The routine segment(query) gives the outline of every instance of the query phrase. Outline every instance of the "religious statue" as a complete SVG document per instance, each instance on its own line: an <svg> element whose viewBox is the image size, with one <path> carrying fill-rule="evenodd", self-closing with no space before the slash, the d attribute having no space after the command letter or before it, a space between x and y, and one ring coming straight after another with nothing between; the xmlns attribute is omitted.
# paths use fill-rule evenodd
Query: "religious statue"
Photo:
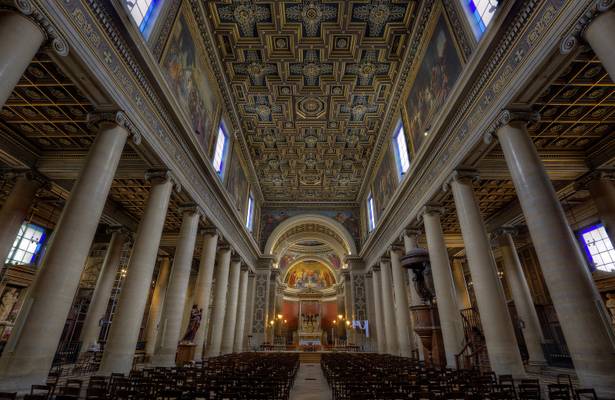
<svg viewBox="0 0 615 400"><path fill-rule="evenodd" d="M182 337L182 342L193 342L197 332L200 326L202 317L202 308L200 309L195 303L192 307L190 315L190 320L185 334L183 338Z"/></svg>
<svg viewBox="0 0 615 400"><path fill-rule="evenodd" d="M613 325L615 325L615 293L608 293L607 296L606 306L609 311L611 319Z"/></svg>
<svg viewBox="0 0 615 400"><path fill-rule="evenodd" d="M12 287L8 287L5 291L0 300L0 321L10 320L9 319L12 311L14 307L17 302L19 296L19 292L17 288Z"/></svg>

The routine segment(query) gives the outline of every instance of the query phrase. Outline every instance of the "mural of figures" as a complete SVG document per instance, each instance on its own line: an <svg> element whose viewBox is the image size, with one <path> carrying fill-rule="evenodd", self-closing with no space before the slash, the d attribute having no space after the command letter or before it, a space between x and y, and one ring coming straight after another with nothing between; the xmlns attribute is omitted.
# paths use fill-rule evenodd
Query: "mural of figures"
<svg viewBox="0 0 615 400"><path fill-rule="evenodd" d="M217 120L221 106L221 96L210 68L207 63L207 58L193 18L184 6L178 14L161 60L161 67L169 85L176 96L179 103L190 119L198 142L208 156L211 145L212 132L217 126Z"/></svg>
<svg viewBox="0 0 615 400"><path fill-rule="evenodd" d="M278 225L287 219L302 214L316 214L326 216L335 220L345 227L357 242L359 237L359 220L358 210L324 210L302 209L273 209L263 208L261 212L261 218L262 222L260 226L261 231L260 238L264 242L260 244L264 247L264 243Z"/></svg>
<svg viewBox="0 0 615 400"><path fill-rule="evenodd" d="M421 61L406 103L409 126L406 128L411 139L415 154L417 153L425 137L425 132L441 107L444 103L461 72L462 68L461 60L443 14L439 17L424 56Z"/></svg>
<svg viewBox="0 0 615 400"><path fill-rule="evenodd" d="M234 199L236 208L240 211L241 215L245 216L249 192L249 186L244 169L243 168L240 161L241 157L237 146L234 147L228 168L226 181L226 185L229 192Z"/></svg>
<svg viewBox="0 0 615 400"><path fill-rule="evenodd" d="M323 289L331 286L335 283L335 279L330 270L321 263L314 261L304 261L298 263L290 269L286 275L286 282L290 288L301 289L311 288L314 289Z"/></svg>
<svg viewBox="0 0 615 400"><path fill-rule="evenodd" d="M389 145L375 175L372 185L372 193L376 206L376 217L379 219L398 186L399 182L397 174L397 168L394 160L394 156L391 145Z"/></svg>

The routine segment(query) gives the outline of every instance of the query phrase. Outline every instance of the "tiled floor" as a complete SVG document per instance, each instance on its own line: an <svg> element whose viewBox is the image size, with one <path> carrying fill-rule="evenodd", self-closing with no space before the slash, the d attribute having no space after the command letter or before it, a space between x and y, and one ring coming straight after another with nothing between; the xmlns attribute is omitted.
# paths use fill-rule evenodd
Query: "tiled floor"
<svg viewBox="0 0 615 400"><path fill-rule="evenodd" d="M320 364L302 363L296 376L294 385L291 391L290 400L329 400L332 398L330 389L328 386L322 371Z"/></svg>

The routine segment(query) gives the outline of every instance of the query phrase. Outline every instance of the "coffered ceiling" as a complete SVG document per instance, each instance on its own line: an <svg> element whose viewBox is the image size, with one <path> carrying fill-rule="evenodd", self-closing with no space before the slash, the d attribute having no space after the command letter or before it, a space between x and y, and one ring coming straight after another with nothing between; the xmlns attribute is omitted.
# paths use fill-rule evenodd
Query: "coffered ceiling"
<svg viewBox="0 0 615 400"><path fill-rule="evenodd" d="M249 149L266 201L355 201L367 172L366 168L380 130L385 108L391 100L392 86L413 26L418 6L418 1L349 1L327 0L261 1L205 1L205 5L231 91L237 107Z"/></svg>

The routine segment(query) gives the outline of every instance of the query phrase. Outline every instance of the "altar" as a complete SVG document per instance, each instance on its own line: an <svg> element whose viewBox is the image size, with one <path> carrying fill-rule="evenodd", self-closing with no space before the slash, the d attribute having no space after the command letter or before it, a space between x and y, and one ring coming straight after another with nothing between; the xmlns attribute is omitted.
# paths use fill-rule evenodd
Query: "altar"
<svg viewBox="0 0 615 400"><path fill-rule="evenodd" d="M299 346L318 346L322 345L322 337L323 333L321 327L321 305L319 301L305 300L300 302L299 310L300 318L300 323L298 335L299 339Z"/></svg>

